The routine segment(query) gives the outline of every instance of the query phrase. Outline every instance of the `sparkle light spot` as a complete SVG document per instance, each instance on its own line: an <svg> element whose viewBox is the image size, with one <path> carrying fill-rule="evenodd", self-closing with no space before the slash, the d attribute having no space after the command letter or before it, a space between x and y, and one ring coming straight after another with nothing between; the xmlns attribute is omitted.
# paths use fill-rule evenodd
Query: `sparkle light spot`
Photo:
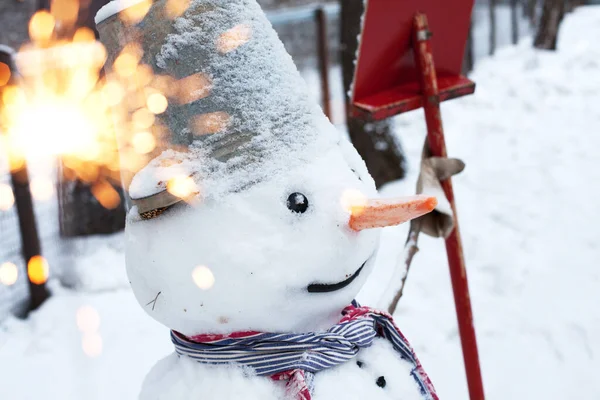
<svg viewBox="0 0 600 400"><path fill-rule="evenodd" d="M215 278L212 272L208 267L204 266L198 266L193 270L192 274L192 278L194 282L200 289L205 290L212 288L215 282Z"/></svg>
<svg viewBox="0 0 600 400"><path fill-rule="evenodd" d="M4 63L0 62L0 87L5 85L9 82L11 75L10 69L8 65Z"/></svg>
<svg viewBox="0 0 600 400"><path fill-rule="evenodd" d="M93 333L97 332L100 326L100 317L97 311L93 307L89 306L82 306L77 310L76 315L76 322L79 330L83 333Z"/></svg>
<svg viewBox="0 0 600 400"><path fill-rule="evenodd" d="M29 260L27 268L28 274L29 279L32 283L40 285L46 282L48 278L49 274L49 267L48 263L44 257L38 255L33 257Z"/></svg>
<svg viewBox="0 0 600 400"><path fill-rule="evenodd" d="M212 80L205 74L201 73L197 73L181 79L177 82L178 89L178 93L177 97L179 102L182 104L187 104L206 97L209 95L212 88Z"/></svg>
<svg viewBox="0 0 600 400"><path fill-rule="evenodd" d="M102 352L103 344L102 338L99 333L93 332L95 333L87 333L83 335L82 340L82 348L84 353L89 357L94 358L100 356Z"/></svg>
<svg viewBox="0 0 600 400"><path fill-rule="evenodd" d="M10 262L4 262L0 267L0 283L5 284L3 285L10 286L17 282L18 276L18 269L16 265Z"/></svg>
<svg viewBox="0 0 600 400"><path fill-rule="evenodd" d="M5 211L9 209L13 206L14 202L14 195L11 186L7 184L0 184L0 210Z"/></svg>
<svg viewBox="0 0 600 400"><path fill-rule="evenodd" d="M171 179L167 184L167 190L172 194L180 198L185 199L189 197L198 191L197 187L192 177L186 176L180 176Z"/></svg>
<svg viewBox="0 0 600 400"><path fill-rule="evenodd" d="M108 181L102 181L93 185L91 189L92 194L104 208L111 210L116 208L120 204L121 200L119 194Z"/></svg>
<svg viewBox="0 0 600 400"><path fill-rule="evenodd" d="M193 131L195 135L202 136L200 135L214 134L225 130L229 126L230 122L230 116L225 112L213 112L196 116L193 121Z"/></svg>
<svg viewBox="0 0 600 400"><path fill-rule="evenodd" d="M155 114L160 114L166 111L168 107L168 102L165 96L159 93L153 93L147 97L147 107L149 111Z"/></svg>
<svg viewBox="0 0 600 400"><path fill-rule="evenodd" d="M156 140L152 134L148 132L138 132L133 136L132 140L132 144L136 153L145 154L149 153L155 149L156 145Z"/></svg>
<svg viewBox="0 0 600 400"><path fill-rule="evenodd" d="M165 10L167 18L174 19L182 15L186 11L190 4L191 0L168 0L165 6Z"/></svg>
<svg viewBox="0 0 600 400"><path fill-rule="evenodd" d="M344 210L353 215L357 215L363 212L368 203L368 199L363 193L358 190L354 189L349 189L344 191L341 197L340 202Z"/></svg>
<svg viewBox="0 0 600 400"><path fill-rule="evenodd" d="M34 41L45 41L49 40L52 35L55 25L55 18L51 14L46 11L37 11L30 20L29 25L29 32L30 38Z"/></svg>
<svg viewBox="0 0 600 400"><path fill-rule="evenodd" d="M124 22L130 24L136 24L142 21L150 9L152 5L152 0L145 0L130 7L125 8L119 15Z"/></svg>
<svg viewBox="0 0 600 400"><path fill-rule="evenodd" d="M252 28L248 25L244 24L240 24L221 34L218 39L217 44L217 48L219 52L224 53L228 53L238 48L249 41L252 35Z"/></svg>

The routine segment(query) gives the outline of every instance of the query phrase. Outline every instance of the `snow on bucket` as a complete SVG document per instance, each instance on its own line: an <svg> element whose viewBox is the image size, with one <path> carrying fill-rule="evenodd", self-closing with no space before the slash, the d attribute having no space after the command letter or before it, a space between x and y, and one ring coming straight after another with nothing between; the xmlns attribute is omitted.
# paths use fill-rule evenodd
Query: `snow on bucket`
<svg viewBox="0 0 600 400"><path fill-rule="evenodd" d="M151 217L180 200L200 194L204 197L240 190L313 157L338 138L334 128L311 99L303 80L271 25L255 0L194 0L187 2L171 0L141 1L110 2L96 17L100 38L108 52L108 72L138 89L128 101L133 123L119 128L120 143L130 143L132 135L142 135L141 146L154 140L155 149L149 152L141 170L133 167L123 178L141 215ZM169 190L175 179L182 181L188 178L187 190ZM131 155L139 161L140 156L122 149L122 159ZM124 160L123 165L140 165Z"/></svg>

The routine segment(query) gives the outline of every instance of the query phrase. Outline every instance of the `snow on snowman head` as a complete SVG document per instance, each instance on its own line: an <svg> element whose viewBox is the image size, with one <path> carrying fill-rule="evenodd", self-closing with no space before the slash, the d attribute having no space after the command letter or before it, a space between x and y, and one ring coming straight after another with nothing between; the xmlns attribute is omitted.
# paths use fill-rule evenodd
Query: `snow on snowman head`
<svg viewBox="0 0 600 400"><path fill-rule="evenodd" d="M180 83L179 96L159 118L159 123L170 131L170 146L134 176L128 191L135 205L129 210L127 224L127 270L136 298L148 314L168 327L189 336L240 331L301 332L327 329L339 320L341 310L353 300L372 269L379 238L378 229L368 229L401 223L430 211L435 205L434 199L376 201L377 191L365 165L353 146L332 125L312 99L293 62L255 0L193 0L185 13L174 20L165 19L165 0L156 0L141 23L133 28L114 15L128 4L114 2L97 16L98 29L109 54L109 64L129 41L137 40L143 49L143 60L158 74L167 74ZM184 196L166 187L181 177L195 188Z"/></svg>

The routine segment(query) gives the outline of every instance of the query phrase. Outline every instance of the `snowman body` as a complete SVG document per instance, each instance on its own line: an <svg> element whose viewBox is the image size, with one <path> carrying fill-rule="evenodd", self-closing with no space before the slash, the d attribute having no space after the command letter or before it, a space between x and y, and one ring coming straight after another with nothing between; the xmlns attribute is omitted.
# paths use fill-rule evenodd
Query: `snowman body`
<svg viewBox="0 0 600 400"><path fill-rule="evenodd" d="M404 213L412 217L398 219L392 203L379 204L370 215L371 200L377 197L375 184L358 152L315 105L296 67L255 0L191 0L185 13L173 20L166 19L169 4L168 0L154 0L143 21L132 27L108 11L97 19L101 39L106 45L110 60L115 59L131 40L136 40L142 60L159 73L169 75L179 86L167 110L156 118L162 140L166 135L173 147L158 153L148 165L136 173L128 190L135 205L128 211L126 231L126 266L132 289L141 307L153 318L186 338L247 332L303 334L325 332L340 322L341 312L353 301L373 268L380 236L377 227L396 224L424 213L410 203ZM212 365L174 354L159 362L147 376L141 392L140 400L245 399L285 399L287 382L273 380L240 363ZM381 399L410 400L423 398L411 372L414 366L403 360L387 340L377 338L352 358L315 372L312 399ZM152 203L146 199L164 199L170 181L181 177L192 180L195 190L181 202L168 201L155 210L140 208ZM140 2L136 0L120 0L108 8L116 13ZM366 224L352 224L360 216Z"/></svg>
<svg viewBox="0 0 600 400"><path fill-rule="evenodd" d="M219 399L276 400L286 399L285 385L281 382L274 381L268 377L255 376L251 370L239 366L217 367L200 364L187 358L172 354L157 363L146 377L140 396L140 400ZM313 400L345 399L350 400L418 400L422 399L418 386L410 375L411 365L401 359L385 339L378 338L371 347L361 350L355 360L315 374Z"/></svg>

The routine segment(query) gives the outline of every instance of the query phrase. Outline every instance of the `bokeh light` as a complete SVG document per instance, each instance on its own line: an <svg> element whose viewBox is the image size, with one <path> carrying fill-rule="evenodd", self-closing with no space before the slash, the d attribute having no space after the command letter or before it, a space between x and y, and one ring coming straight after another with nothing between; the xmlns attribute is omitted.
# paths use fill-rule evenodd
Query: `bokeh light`
<svg viewBox="0 0 600 400"><path fill-rule="evenodd" d="M49 274L49 267L48 263L44 257L38 255L31 258L28 263L27 269L29 278L32 283L40 285L45 283L47 281Z"/></svg>
<svg viewBox="0 0 600 400"><path fill-rule="evenodd" d="M194 282L200 289L205 290L212 288L215 282L215 278L212 272L208 267L204 266L198 266L193 270L192 274L192 278Z"/></svg>
<svg viewBox="0 0 600 400"><path fill-rule="evenodd" d="M13 263L9 262L5 262L0 265L0 283L9 286L13 285L17 281L18 277L18 270L17 266Z"/></svg>
<svg viewBox="0 0 600 400"><path fill-rule="evenodd" d="M354 189L348 189L343 192L340 201L342 208L347 212L353 215L357 215L363 212L368 203L368 199L363 193L358 190Z"/></svg>
<svg viewBox="0 0 600 400"><path fill-rule="evenodd" d="M100 326L100 317L97 311L93 307L89 306L82 306L77 310L76 315L76 322L79 330L83 333L93 333L97 332Z"/></svg>
<svg viewBox="0 0 600 400"><path fill-rule="evenodd" d="M13 206L15 200L12 188L9 184L0 183L0 210L5 211L9 209Z"/></svg>

